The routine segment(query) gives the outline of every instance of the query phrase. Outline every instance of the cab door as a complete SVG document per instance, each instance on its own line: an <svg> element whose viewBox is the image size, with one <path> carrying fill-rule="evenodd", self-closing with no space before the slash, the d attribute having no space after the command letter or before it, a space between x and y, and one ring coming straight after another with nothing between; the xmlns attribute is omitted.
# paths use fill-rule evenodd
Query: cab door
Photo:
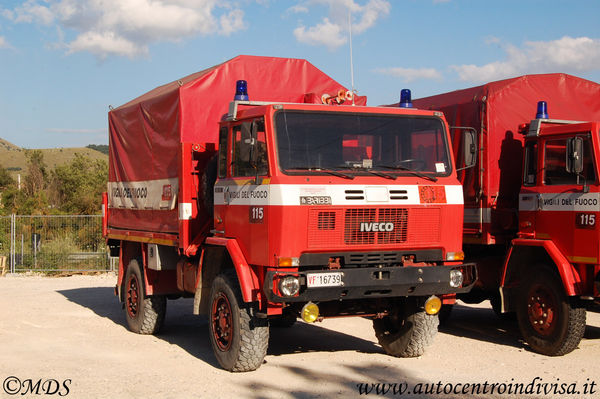
<svg viewBox="0 0 600 399"><path fill-rule="evenodd" d="M215 205L219 202L219 206L215 207L215 229L222 232L225 237L236 239L248 262L252 264L266 264L267 258L268 239L267 235L268 231L269 172L267 154L267 144L263 117L250 120L240 121L221 131L219 159L219 179L215 186Z"/></svg>
<svg viewBox="0 0 600 399"><path fill-rule="evenodd" d="M541 141L542 171L542 183L540 187L539 206L535 221L536 238L551 239L572 263L598 263L598 236L599 196L597 184L597 173L592 136L590 131L575 129L572 125L544 129L545 139ZM570 165L574 157L581 157L581 171L574 171ZM579 149L574 152L572 148L575 141L580 141Z"/></svg>

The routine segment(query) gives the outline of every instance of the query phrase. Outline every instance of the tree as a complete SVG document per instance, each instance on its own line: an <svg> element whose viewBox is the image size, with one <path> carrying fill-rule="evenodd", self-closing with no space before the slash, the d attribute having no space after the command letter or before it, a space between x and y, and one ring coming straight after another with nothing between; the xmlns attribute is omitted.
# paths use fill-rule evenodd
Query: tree
<svg viewBox="0 0 600 399"><path fill-rule="evenodd" d="M109 146L107 145L100 145L90 144L86 146L86 147L100 152L107 155L109 154Z"/></svg>
<svg viewBox="0 0 600 399"><path fill-rule="evenodd" d="M5 199L6 201L6 192L15 184L14 180L10 175L7 169L6 169L0 165L0 215L6 211Z"/></svg>
<svg viewBox="0 0 600 399"><path fill-rule="evenodd" d="M15 183L8 170L0 165L0 190L3 190L11 186Z"/></svg>
<svg viewBox="0 0 600 399"><path fill-rule="evenodd" d="M26 150L26 155L28 162L27 174L24 183L24 191L30 196L34 196L43 190L47 187L47 167L43 158L43 154L41 150Z"/></svg>
<svg viewBox="0 0 600 399"><path fill-rule="evenodd" d="M52 174L52 179L51 196L55 205L62 211L77 214L90 214L99 213L101 206L101 195L106 189L106 184L108 180L108 163L103 160L93 160L80 154L75 154L75 158L70 163L56 167Z"/></svg>

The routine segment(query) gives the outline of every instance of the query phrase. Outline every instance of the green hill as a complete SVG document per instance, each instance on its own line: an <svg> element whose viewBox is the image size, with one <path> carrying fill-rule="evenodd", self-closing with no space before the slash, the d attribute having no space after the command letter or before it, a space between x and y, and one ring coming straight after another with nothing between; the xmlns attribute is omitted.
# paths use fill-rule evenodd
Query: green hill
<svg viewBox="0 0 600 399"><path fill-rule="evenodd" d="M14 178L20 173L22 177L27 173L27 163L26 150L0 138L0 165L8 170ZM92 159L99 159L108 160L108 156L98 150L91 148L52 148L50 149L41 149L44 157L44 161L49 168L52 169L59 165L63 165L73 159L76 153L81 154Z"/></svg>

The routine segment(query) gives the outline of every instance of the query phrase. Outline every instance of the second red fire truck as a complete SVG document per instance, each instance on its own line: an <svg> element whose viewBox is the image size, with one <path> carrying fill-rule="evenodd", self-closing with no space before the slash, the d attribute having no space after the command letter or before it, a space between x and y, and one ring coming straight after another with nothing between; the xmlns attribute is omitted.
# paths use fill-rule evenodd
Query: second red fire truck
<svg viewBox="0 0 600 399"><path fill-rule="evenodd" d="M600 104L600 84L562 74L524 76L430 97L414 101L417 107L444 111L451 125L472 126L477 136L478 150L476 168L465 170L459 175L465 194L465 251L467 259L477 263L479 278L474 290L460 297L467 302L479 302L488 298L497 313L515 313L523 336L533 350L548 355L563 355L575 349L583 336L586 323L586 307L600 298L600 168L600 122ZM453 147L457 160L472 156L472 143L465 143L459 135L453 137Z"/></svg>

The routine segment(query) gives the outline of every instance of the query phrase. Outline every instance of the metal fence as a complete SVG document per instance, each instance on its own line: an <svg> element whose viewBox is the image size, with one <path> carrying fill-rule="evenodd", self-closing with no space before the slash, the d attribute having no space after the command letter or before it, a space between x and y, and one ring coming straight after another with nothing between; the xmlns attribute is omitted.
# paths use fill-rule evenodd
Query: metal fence
<svg viewBox="0 0 600 399"><path fill-rule="evenodd" d="M14 273L27 271L52 272L108 271L115 270L115 261L107 255L106 245L101 233L102 216L98 215L65 215L33 216L11 215L0 217L0 256L6 257L7 271Z"/></svg>

